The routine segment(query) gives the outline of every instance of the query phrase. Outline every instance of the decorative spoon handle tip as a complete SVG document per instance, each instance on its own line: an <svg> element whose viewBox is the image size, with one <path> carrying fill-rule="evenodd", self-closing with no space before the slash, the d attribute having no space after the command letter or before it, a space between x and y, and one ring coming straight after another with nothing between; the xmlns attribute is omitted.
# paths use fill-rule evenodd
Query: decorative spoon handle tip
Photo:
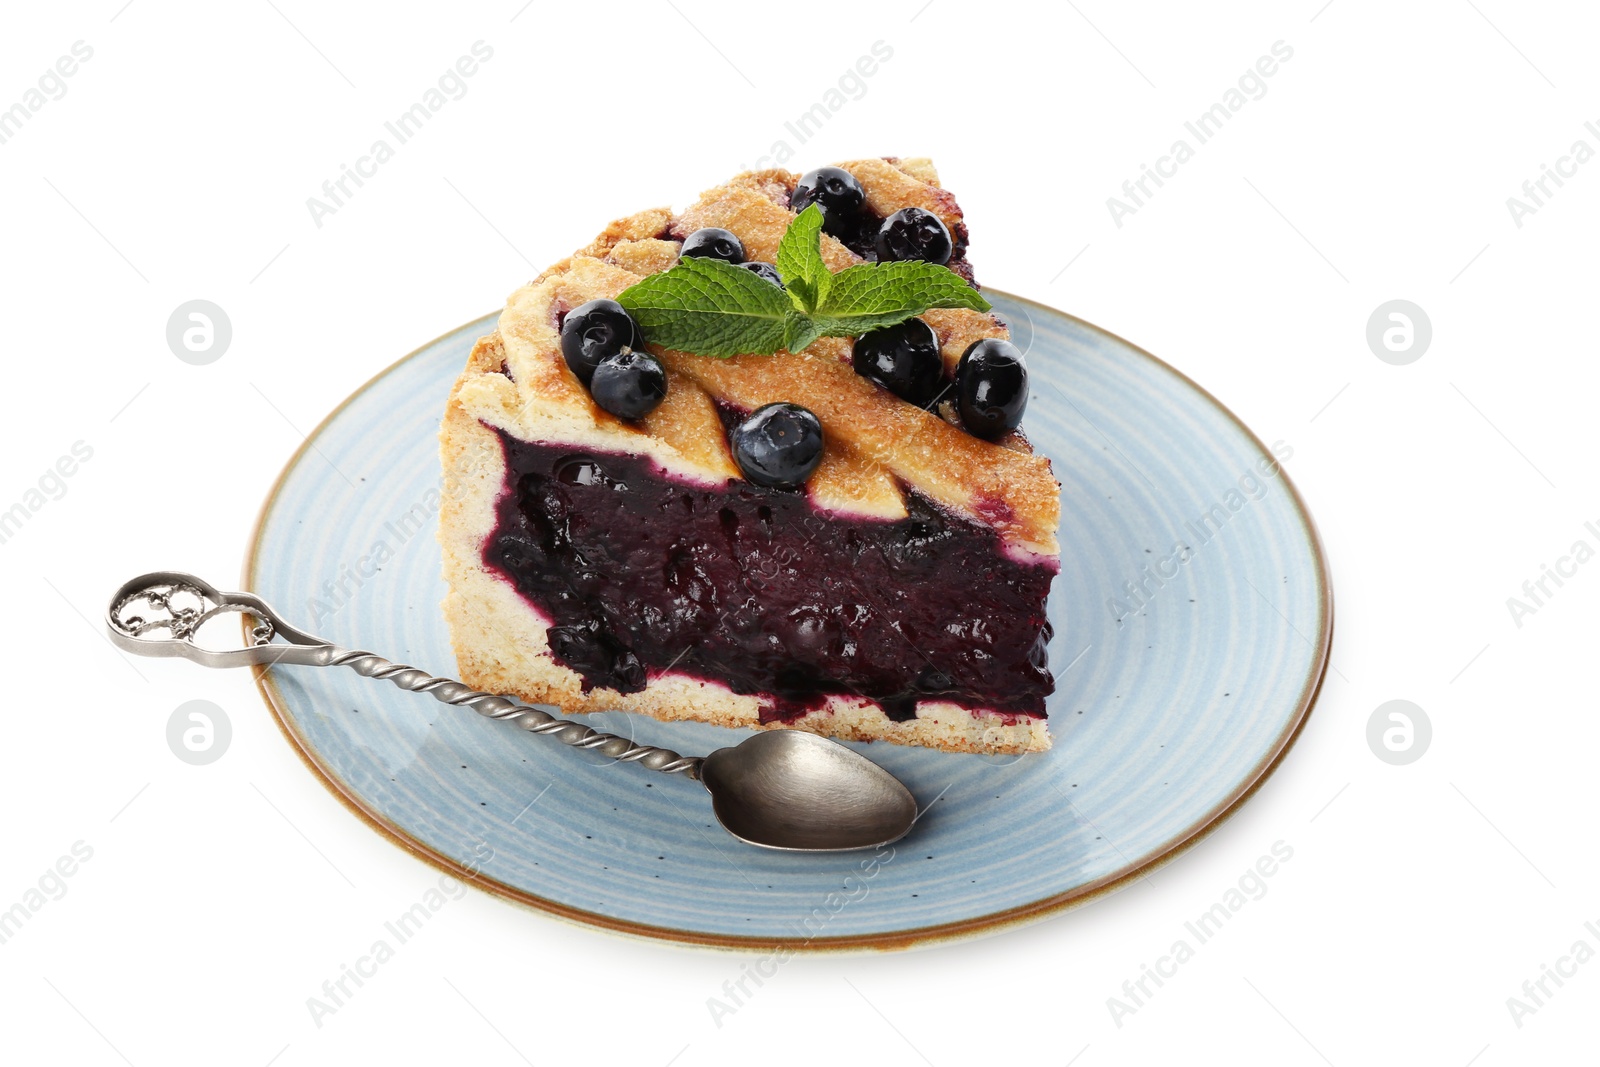
<svg viewBox="0 0 1600 1067"><path fill-rule="evenodd" d="M118 588L107 608L109 638L121 649L144 657L184 657L212 668L282 664L347 667L366 677L388 681L407 691L427 693L447 705L467 707L484 716L575 747L595 751L620 763L636 763L652 770L698 780L704 759L634 742L554 715L555 707L527 705L510 698L475 690L456 680L436 676L363 650L348 650L289 625L265 602L251 593L220 591L200 578L179 571L160 571L138 577ZM250 628L250 645L211 650L199 642L200 630L224 614L236 614L256 620Z"/></svg>

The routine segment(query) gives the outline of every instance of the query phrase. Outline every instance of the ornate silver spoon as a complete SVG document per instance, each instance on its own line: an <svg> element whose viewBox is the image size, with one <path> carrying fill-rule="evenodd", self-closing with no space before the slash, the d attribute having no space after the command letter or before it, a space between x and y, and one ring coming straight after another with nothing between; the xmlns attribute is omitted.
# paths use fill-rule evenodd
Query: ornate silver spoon
<svg viewBox="0 0 1600 1067"><path fill-rule="evenodd" d="M704 757L684 757L672 751L636 743L551 714L558 709L524 704L358 650L347 650L288 625L263 600L247 592L221 592L197 577L179 572L152 572L124 584L112 598L106 615L111 639L120 649L146 657L183 657L213 668L264 665L344 666L370 678L387 680L408 691L429 693L438 700L576 747L594 750L614 760L699 780L711 794L714 813L726 830L748 844L793 851L839 851L871 848L898 840L910 830L917 816L916 802L907 788L887 771L848 748L813 734L792 730L762 732L733 747L719 749ZM221 650L207 649L196 640L201 627L229 612L254 618L251 646Z"/></svg>

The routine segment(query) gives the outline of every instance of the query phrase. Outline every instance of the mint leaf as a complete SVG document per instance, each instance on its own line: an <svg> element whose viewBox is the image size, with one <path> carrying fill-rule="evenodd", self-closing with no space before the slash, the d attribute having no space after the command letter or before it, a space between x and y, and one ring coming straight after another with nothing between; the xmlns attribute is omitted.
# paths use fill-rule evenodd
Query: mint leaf
<svg viewBox="0 0 1600 1067"><path fill-rule="evenodd" d="M820 253L821 211L811 204L792 221L780 242L776 266L786 286L782 290L751 272L718 259L683 257L672 269L645 278L616 297L637 322L650 344L705 356L769 355L781 350L799 353L822 336L851 337L901 322L935 308L961 308L988 312L991 304L947 267L919 261L856 264L836 274L830 273Z"/></svg>
<svg viewBox="0 0 1600 1067"><path fill-rule="evenodd" d="M795 306L801 312L811 312L822 302L831 286L832 277L820 253L820 236L823 219L819 208L811 203L789 225L780 241L776 265Z"/></svg>
<svg viewBox="0 0 1600 1067"><path fill-rule="evenodd" d="M772 354L784 348L790 320L796 313L786 293L749 271L723 261L689 256L667 271L647 277L620 293L617 299L633 317L649 342L666 348L722 358L738 354Z"/></svg>
<svg viewBox="0 0 1600 1067"><path fill-rule="evenodd" d="M992 306L975 290L948 268L923 261L897 261L873 264L857 264L834 275L824 299L816 307L813 315L827 336L852 336L904 321L934 308L961 308L987 312Z"/></svg>
<svg viewBox="0 0 1600 1067"><path fill-rule="evenodd" d="M802 312L791 310L785 329L784 349L792 353L801 352L823 334L822 324Z"/></svg>

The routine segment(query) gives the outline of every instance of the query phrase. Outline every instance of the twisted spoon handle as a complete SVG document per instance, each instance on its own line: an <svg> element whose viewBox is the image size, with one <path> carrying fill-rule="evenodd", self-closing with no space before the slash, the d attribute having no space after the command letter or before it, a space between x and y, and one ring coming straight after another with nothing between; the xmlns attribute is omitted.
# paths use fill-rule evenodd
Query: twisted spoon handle
<svg viewBox="0 0 1600 1067"><path fill-rule="evenodd" d="M470 708L491 719L512 723L531 733L550 736L567 745L596 751L619 762L637 763L649 769L699 780L703 759L633 742L551 714L550 710L472 689L457 680L432 676L415 667L395 663L367 651L344 649L288 624L265 602L250 592L222 592L201 579L183 572L159 571L133 579L116 590L106 612L108 635L115 646L136 655L186 658L213 668L278 665L345 666L369 678L388 680L405 690L430 694L443 703ZM199 635L209 622L228 612L245 616L248 630L247 647L215 649L201 643Z"/></svg>
<svg viewBox="0 0 1600 1067"><path fill-rule="evenodd" d="M436 700L454 706L467 707L488 718L512 724L534 734L549 736L571 747L594 750L619 762L634 762L649 769L671 774L679 773L698 780L703 757L684 757L674 751L635 743L623 737L598 731L580 723L556 717L543 709L473 689L455 680L433 676L413 666L395 663L367 651L331 649L326 665L345 666L369 678L386 680L405 690L431 694Z"/></svg>

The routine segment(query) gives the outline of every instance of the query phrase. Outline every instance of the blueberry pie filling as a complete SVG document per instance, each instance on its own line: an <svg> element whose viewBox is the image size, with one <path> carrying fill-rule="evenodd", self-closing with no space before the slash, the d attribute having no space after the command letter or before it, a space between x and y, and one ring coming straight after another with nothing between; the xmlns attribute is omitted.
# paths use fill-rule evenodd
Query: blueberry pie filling
<svg viewBox="0 0 1600 1067"><path fill-rule="evenodd" d="M821 709L827 695L863 695L880 703L890 719L912 720L918 700L939 697L1013 716L1041 716L1053 684L1044 649L1050 635L1043 608L1054 570L1006 558L993 531L946 512L917 493L908 495L908 517L895 521L822 519L802 492L744 482L713 488L675 480L645 459L520 441L500 433L508 478L483 558L551 621L551 648L559 660L582 676L585 691L601 686L624 694L642 691L650 675L673 672L722 682L735 693L761 696L760 722L790 721Z"/></svg>

